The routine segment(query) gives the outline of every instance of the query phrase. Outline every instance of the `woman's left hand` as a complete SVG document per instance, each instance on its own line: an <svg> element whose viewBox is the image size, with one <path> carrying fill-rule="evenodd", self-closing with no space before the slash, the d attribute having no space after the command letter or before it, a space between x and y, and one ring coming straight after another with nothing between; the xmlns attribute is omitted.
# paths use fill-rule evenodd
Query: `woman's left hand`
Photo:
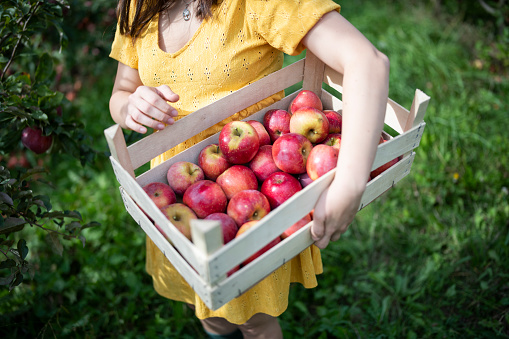
<svg viewBox="0 0 509 339"><path fill-rule="evenodd" d="M334 179L330 186L320 196L315 206L313 217L313 223L311 227L311 234L316 246L322 249L326 248L330 241L337 241L340 237L346 231L353 220L358 210L364 189L356 187L348 180Z"/></svg>

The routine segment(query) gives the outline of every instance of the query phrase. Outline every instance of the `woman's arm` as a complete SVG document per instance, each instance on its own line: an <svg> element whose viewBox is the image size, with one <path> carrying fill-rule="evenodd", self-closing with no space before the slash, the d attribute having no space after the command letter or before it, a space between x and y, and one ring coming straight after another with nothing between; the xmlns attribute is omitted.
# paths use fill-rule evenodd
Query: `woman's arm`
<svg viewBox="0 0 509 339"><path fill-rule="evenodd" d="M329 188L320 196L314 211L314 219L311 232L316 245L320 248L324 248L332 241L338 240L341 234L345 232L357 213L361 198L366 186L382 130L388 94L389 64L388 58L377 50L359 31L338 13L334 11L327 14L309 31L302 41L306 48L329 66L343 75L343 118L341 147L335 177Z"/></svg>
<svg viewBox="0 0 509 339"><path fill-rule="evenodd" d="M143 85L137 70L119 62L117 72L109 105L111 115L114 121L124 128L131 129L140 133L147 133L147 126L159 130L164 129L165 124L174 124L173 117L177 116L177 111L166 102L178 102L179 96L172 91L166 84L158 87L149 87Z"/></svg>

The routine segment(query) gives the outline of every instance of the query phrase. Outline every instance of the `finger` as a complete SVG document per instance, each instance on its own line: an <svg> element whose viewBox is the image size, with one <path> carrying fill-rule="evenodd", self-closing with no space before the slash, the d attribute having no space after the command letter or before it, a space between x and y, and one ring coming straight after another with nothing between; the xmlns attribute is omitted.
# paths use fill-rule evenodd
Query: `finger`
<svg viewBox="0 0 509 339"><path fill-rule="evenodd" d="M317 241L321 239L325 234L325 227L324 223L320 220L319 219L315 219L312 221L311 230L311 236L314 241Z"/></svg>
<svg viewBox="0 0 509 339"><path fill-rule="evenodd" d="M314 245L321 249L325 249L328 245L330 241L330 238L327 236L325 236L320 239L314 242Z"/></svg>
<svg viewBox="0 0 509 339"><path fill-rule="evenodd" d="M167 85L162 85L160 86L155 88L156 92L164 99L167 101L172 102L177 102L179 99L179 95L173 92L169 86Z"/></svg>
<svg viewBox="0 0 509 339"><path fill-rule="evenodd" d="M134 94L130 98L130 102L138 108L142 112L151 117L164 123L172 123L173 120L172 117L177 115L177 110L167 103L166 100L161 97L156 89L143 86L138 88Z"/></svg>
<svg viewBox="0 0 509 339"><path fill-rule="evenodd" d="M139 110L133 107L129 109L128 110L128 115L135 123L149 127L154 129L161 130L165 128L165 126L162 122L153 119Z"/></svg>
<svg viewBox="0 0 509 339"><path fill-rule="evenodd" d="M125 122L127 127L132 130L138 132L142 134L145 134L147 131L147 129L143 126L139 124L131 118L133 117L129 115L126 118Z"/></svg>
<svg viewBox="0 0 509 339"><path fill-rule="evenodd" d="M333 242L338 241L340 238L342 234L342 232L336 232L331 236L330 241Z"/></svg>

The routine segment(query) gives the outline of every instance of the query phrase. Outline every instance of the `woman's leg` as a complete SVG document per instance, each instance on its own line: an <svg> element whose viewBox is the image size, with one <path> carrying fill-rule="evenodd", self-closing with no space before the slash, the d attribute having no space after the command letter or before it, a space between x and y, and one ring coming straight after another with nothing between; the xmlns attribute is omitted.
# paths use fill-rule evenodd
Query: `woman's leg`
<svg viewBox="0 0 509 339"><path fill-rule="evenodd" d="M238 330L239 327L229 322L223 318L215 317L211 317L213 318L209 318L201 320L200 321L205 331L210 334L226 335L230 335Z"/></svg>
<svg viewBox="0 0 509 339"><path fill-rule="evenodd" d="M199 319L205 331L210 334L227 335L234 333L238 330L238 326L227 321L226 319L217 317L211 317L213 318ZM191 304L187 304L194 312L195 306Z"/></svg>
<svg viewBox="0 0 509 339"><path fill-rule="evenodd" d="M243 324L238 327L241 331L244 336L244 339L282 339L283 337L282 331L277 318L271 316L266 314L259 313L251 317L247 322Z"/></svg>

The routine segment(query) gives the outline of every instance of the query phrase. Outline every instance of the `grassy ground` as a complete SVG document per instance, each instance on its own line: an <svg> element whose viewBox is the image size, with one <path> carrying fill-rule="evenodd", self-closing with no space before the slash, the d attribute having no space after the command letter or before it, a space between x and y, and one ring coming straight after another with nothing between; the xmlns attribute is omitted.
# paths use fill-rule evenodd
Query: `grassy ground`
<svg viewBox="0 0 509 339"><path fill-rule="evenodd" d="M391 61L390 97L409 108L415 89L420 88L432 97L425 119L427 126L411 174L393 189L361 211L346 235L322 252L325 270L316 289L306 290L298 286L292 286L290 308L279 318L286 338L509 338L509 270L506 261L509 255L509 172L507 126L509 78L491 72L476 61L471 48L486 35L454 18L439 17L423 6L406 5L381 7L373 2L359 1L354 4L344 4L343 12ZM43 241L31 249L29 259L35 262L39 270L34 280L10 292L0 291L0 331L9 337L74 338L116 337L129 338L203 338L203 332L190 310L178 303L165 300L156 294L144 269L144 234L125 212L108 159L102 157L95 168L82 169L79 165L56 163L52 164L56 198L67 209L79 209L86 219L99 221L103 226L86 231L87 243L83 249L78 242L65 244L67 256L62 258L51 253ZM94 135L96 146L106 151L102 130L111 124L107 104L112 82L111 73L80 93L78 103L89 132Z"/></svg>

